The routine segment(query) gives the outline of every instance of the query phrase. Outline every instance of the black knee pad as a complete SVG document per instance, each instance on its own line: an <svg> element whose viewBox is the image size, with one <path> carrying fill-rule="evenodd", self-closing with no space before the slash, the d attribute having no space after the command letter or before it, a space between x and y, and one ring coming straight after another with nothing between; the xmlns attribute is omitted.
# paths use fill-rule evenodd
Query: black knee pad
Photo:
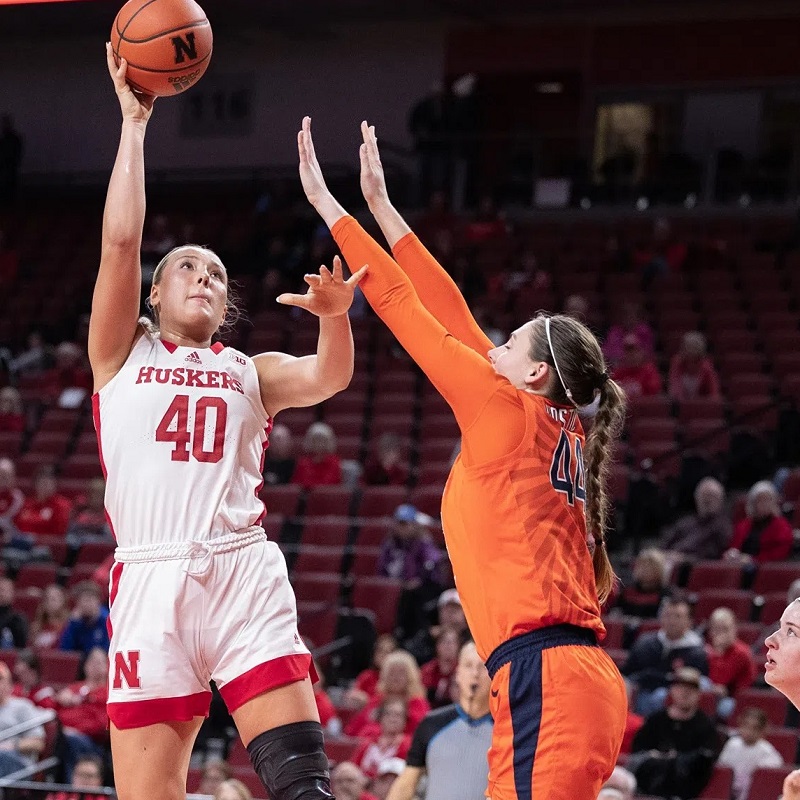
<svg viewBox="0 0 800 800"><path fill-rule="evenodd" d="M318 722L304 721L276 727L261 734L251 741L247 748L254 768L269 794L270 800L334 800L330 785L329 762L324 750L324 740L322 728Z"/></svg>

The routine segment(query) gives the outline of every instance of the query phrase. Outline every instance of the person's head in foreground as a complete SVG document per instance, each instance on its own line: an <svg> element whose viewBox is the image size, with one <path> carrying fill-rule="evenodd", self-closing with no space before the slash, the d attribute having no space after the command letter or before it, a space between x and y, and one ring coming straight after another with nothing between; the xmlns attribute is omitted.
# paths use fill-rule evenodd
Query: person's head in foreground
<svg viewBox="0 0 800 800"><path fill-rule="evenodd" d="M455 681L458 692L458 704L468 712L474 711L479 714L484 713L488 706L491 681L487 669L478 654L474 642L470 641L462 646L459 654L459 658L455 674Z"/></svg>
<svg viewBox="0 0 800 800"><path fill-rule="evenodd" d="M405 767L405 761L401 758L397 757L384 759L380 764L376 775L369 787L369 792L380 800L386 800L390 790L396 779L403 771Z"/></svg>
<svg viewBox="0 0 800 800"><path fill-rule="evenodd" d="M73 769L71 782L74 789L85 789L98 788L103 786L103 765L102 761L99 757L90 755L85 755L78 758Z"/></svg>
<svg viewBox="0 0 800 800"><path fill-rule="evenodd" d="M513 332L506 343L489 351L488 357L496 373L507 379L517 389L547 397L553 404L572 409L589 406L597 401L597 411L584 448L586 521L598 593L601 602L605 601L613 587L614 575L604 544L604 534L609 506L605 485L611 443L621 429L625 416L625 396L621 387L610 378L600 344L589 328L577 319L561 314L550 316L539 314Z"/></svg>
<svg viewBox="0 0 800 800"><path fill-rule="evenodd" d="M604 785L598 798L605 798L605 800L632 800L637 791L637 781L633 773L623 767L618 765L614 769L611 775ZM603 795L603 791L616 792L619 796Z"/></svg>
<svg viewBox="0 0 800 800"><path fill-rule="evenodd" d="M348 761L339 763L331 772L331 788L336 800L358 800L367 787L368 779L357 765Z"/></svg>
<svg viewBox="0 0 800 800"><path fill-rule="evenodd" d="M226 779L220 783L213 795L214 800L253 800L253 797L249 789L240 781L236 779Z"/></svg>
<svg viewBox="0 0 800 800"><path fill-rule="evenodd" d="M763 709L752 707L747 707L741 711L738 717L738 734L746 745L751 746L756 744L760 741L764 734L768 725L768 718Z"/></svg>
<svg viewBox="0 0 800 800"><path fill-rule="evenodd" d="M700 693L701 675L700 671L692 667L681 667L671 674L669 679L670 715L676 718L689 719L697 712L698 708Z"/></svg>
<svg viewBox="0 0 800 800"><path fill-rule="evenodd" d="M794 601L787 606L781 617L780 627L765 640L767 650L765 680L767 684L778 690L788 698L796 707L800 706L800 601Z"/></svg>

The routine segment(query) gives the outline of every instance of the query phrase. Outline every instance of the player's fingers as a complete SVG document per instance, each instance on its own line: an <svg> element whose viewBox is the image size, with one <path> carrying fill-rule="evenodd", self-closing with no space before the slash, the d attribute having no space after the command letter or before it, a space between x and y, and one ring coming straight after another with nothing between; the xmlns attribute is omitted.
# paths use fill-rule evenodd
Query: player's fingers
<svg viewBox="0 0 800 800"><path fill-rule="evenodd" d="M337 282L343 281L343 273L342 260L337 254L333 259L332 263L333 267L332 273L334 281Z"/></svg>
<svg viewBox="0 0 800 800"><path fill-rule="evenodd" d="M314 289L322 285L322 280L320 276L315 274L305 274L304 279L305 283Z"/></svg>
<svg viewBox="0 0 800 800"><path fill-rule="evenodd" d="M368 265L364 265L364 266L352 275L345 283L349 286L357 286L367 273L369 268Z"/></svg>
<svg viewBox="0 0 800 800"><path fill-rule="evenodd" d="M328 284L333 282L333 276L330 271L325 265L321 265L319 273L322 283Z"/></svg>
<svg viewBox="0 0 800 800"><path fill-rule="evenodd" d="M287 293L283 293L276 298L276 302L283 305L295 306L305 308L308 306L308 296L306 295Z"/></svg>
<svg viewBox="0 0 800 800"><path fill-rule="evenodd" d="M370 159L367 150L368 145L364 143L360 145L359 150L359 155L362 174L370 169Z"/></svg>
<svg viewBox="0 0 800 800"><path fill-rule="evenodd" d="M303 118L303 128L305 135L306 146L309 159L310 160L316 159L311 128L311 119L309 115Z"/></svg>

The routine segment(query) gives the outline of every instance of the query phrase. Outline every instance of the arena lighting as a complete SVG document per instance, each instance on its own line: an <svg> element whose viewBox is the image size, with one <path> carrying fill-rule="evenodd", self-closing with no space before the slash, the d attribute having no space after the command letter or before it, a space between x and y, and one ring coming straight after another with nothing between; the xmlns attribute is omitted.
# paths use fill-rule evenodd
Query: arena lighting
<svg viewBox="0 0 800 800"><path fill-rule="evenodd" d="M638 211L644 211L648 209L650 204L649 198L645 196L641 196L636 200L635 206Z"/></svg>

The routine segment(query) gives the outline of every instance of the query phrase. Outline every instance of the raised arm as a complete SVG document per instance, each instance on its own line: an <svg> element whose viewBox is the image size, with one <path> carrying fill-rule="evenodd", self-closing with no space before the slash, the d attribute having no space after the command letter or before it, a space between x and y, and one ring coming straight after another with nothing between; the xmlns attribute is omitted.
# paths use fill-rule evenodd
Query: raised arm
<svg viewBox="0 0 800 800"><path fill-rule="evenodd" d="M151 115L154 100L152 96L135 94L125 80L127 65L123 58L117 68L110 44L106 44L107 65L122 109L123 120L119 148L109 184L103 220L101 260L93 295L88 344L88 352L93 372L95 391L103 387L120 369L128 356L137 331L141 285L140 249L145 212L144 141L147 123Z"/></svg>
<svg viewBox="0 0 800 800"><path fill-rule="evenodd" d="M351 266L368 264L369 272L361 284L367 299L401 344L434 384L453 410L462 432L470 427L502 383L488 361L453 337L423 306L407 276L381 246L370 237L333 197L325 184L314 150L310 129L310 118L305 118L298 139L301 178L306 195L330 229L345 258Z"/></svg>
<svg viewBox="0 0 800 800"><path fill-rule="evenodd" d="M454 337L484 357L494 345L481 329L472 315L464 298L454 281L424 246L389 200L374 127L362 121L361 130L364 141L360 148L361 172L361 189L369 208L393 252L394 258L410 279L422 303L428 310Z"/></svg>
<svg viewBox="0 0 800 800"><path fill-rule="evenodd" d="M304 277L309 289L306 294L282 294L276 299L279 303L303 308L319 317L319 337L316 355L298 357L280 353L264 353L254 358L259 379L262 399L265 408L271 416L286 408L311 406L324 401L348 386L352 378L354 366L354 345L348 314L356 286L366 273L366 267L344 281L341 259L337 255L334 259L332 272L322 265L318 275L309 274Z"/></svg>

